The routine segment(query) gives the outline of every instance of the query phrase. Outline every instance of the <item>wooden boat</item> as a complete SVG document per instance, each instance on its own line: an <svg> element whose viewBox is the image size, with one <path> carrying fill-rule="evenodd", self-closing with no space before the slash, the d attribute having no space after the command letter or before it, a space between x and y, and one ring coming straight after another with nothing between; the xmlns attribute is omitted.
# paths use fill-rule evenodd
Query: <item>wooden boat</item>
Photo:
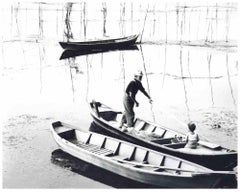
<svg viewBox="0 0 240 192"><path fill-rule="evenodd" d="M62 150L82 160L109 171L135 181L156 186L176 188L207 188L216 187L224 179L235 178L235 173L231 171L215 171L179 158L155 151L127 142L92 132L86 132L82 131L78 128L59 121L52 123L51 131L56 142Z"/></svg>
<svg viewBox="0 0 240 192"><path fill-rule="evenodd" d="M123 51L138 50L138 49L137 45L131 45L131 46L115 48L96 49L90 50L64 50L60 58L60 60L65 59L72 57L87 55L92 54L102 53L116 51Z"/></svg>
<svg viewBox="0 0 240 192"><path fill-rule="evenodd" d="M126 47L132 45L134 45L138 37L138 35L131 35L133 36L129 36L120 38L112 39L108 39L93 41L75 42L59 42L59 43L63 49L74 50L87 50L100 49L104 49L117 48Z"/></svg>
<svg viewBox="0 0 240 192"><path fill-rule="evenodd" d="M186 136L168 128L161 125L146 121L142 119L138 118L135 119L133 130L129 132L124 132L119 128L122 115L122 113L107 106L99 102L90 102L90 112L95 124L100 128L110 133L115 137L123 139L127 141L147 147L152 149L179 157L215 170L232 170L237 164L237 152L223 147L217 144L205 141L199 141L197 149L193 149L185 148L186 142L184 139Z"/></svg>

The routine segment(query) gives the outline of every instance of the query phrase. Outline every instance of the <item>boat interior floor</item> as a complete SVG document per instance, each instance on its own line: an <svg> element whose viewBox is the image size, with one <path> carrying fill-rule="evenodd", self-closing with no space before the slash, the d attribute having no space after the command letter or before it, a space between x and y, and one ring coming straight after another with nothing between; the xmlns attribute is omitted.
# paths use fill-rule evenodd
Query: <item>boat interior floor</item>
<svg viewBox="0 0 240 192"><path fill-rule="evenodd" d="M222 152L219 152L217 149L216 151L208 148L206 147L204 147L200 145L195 149L187 148L182 148L176 149L179 151L188 153L193 154L207 154L211 155L222 154Z"/></svg>

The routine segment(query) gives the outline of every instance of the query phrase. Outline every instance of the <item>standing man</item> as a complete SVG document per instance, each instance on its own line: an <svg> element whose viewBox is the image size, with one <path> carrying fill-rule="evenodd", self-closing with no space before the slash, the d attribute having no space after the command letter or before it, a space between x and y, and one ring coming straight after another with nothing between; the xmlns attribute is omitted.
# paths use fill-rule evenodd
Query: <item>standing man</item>
<svg viewBox="0 0 240 192"><path fill-rule="evenodd" d="M126 128L122 125L125 123L127 123L127 127L129 128L129 131L131 131L133 126L135 114L133 110L134 106L135 103L137 108L139 105L140 104L136 101L135 97L139 89L147 98L148 98L150 103L152 103L152 100L148 93L145 90L141 82L143 75L142 71L138 71L138 72L134 74L134 80L131 81L128 85L125 92L123 101L124 109L124 113L121 121L121 125L120 128L122 128L122 131L127 131Z"/></svg>

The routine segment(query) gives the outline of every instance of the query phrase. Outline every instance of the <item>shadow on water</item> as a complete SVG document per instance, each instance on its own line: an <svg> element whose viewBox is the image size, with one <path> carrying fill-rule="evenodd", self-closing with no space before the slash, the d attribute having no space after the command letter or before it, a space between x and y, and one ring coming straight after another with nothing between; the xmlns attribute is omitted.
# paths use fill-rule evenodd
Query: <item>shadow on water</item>
<svg viewBox="0 0 240 192"><path fill-rule="evenodd" d="M68 169L73 172L96 181L103 183L103 184L111 186L115 188L162 188L158 186L149 185L131 180L131 179L126 178L111 172L104 169L91 164L87 162L81 160L59 149L52 151L51 162L54 163L54 164L64 168ZM237 188L237 179L235 178L236 179L226 180L222 181L220 185L215 188L233 188L231 189ZM111 136L105 132L100 127L96 125L92 122L89 128L89 131L106 135Z"/></svg>
<svg viewBox="0 0 240 192"><path fill-rule="evenodd" d="M73 50L67 50L63 51L62 56L61 54L60 60L69 58L78 56L82 56L92 54L102 53L116 51L125 51L134 50L138 50L138 47L136 45L132 45L134 46L130 46L121 48L102 49L85 50L78 50L80 51L76 50L75 51Z"/></svg>
<svg viewBox="0 0 240 192"><path fill-rule="evenodd" d="M86 162L76 158L66 153L60 149L58 149L52 152L51 162L59 166L70 170L75 173L79 174L83 176L102 183L113 187L116 188L156 188L156 187L141 183L131 180L113 173L102 168L98 167Z"/></svg>
<svg viewBox="0 0 240 192"><path fill-rule="evenodd" d="M121 176L96 166L89 163L81 160L59 149L52 151L51 162L59 166L70 170L73 172L89 178L107 185L111 186L115 188L161 188L158 186L148 185L143 183L137 182ZM92 122L89 128L89 131L101 133L104 133L94 124Z"/></svg>

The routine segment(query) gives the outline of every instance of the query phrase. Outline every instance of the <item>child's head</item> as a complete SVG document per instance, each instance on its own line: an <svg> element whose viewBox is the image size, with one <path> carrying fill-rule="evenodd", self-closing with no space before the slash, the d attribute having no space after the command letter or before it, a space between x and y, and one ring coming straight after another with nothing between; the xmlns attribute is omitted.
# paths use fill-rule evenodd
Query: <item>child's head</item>
<svg viewBox="0 0 240 192"><path fill-rule="evenodd" d="M188 127L191 132L192 132L196 129L196 125L193 123L188 123Z"/></svg>

